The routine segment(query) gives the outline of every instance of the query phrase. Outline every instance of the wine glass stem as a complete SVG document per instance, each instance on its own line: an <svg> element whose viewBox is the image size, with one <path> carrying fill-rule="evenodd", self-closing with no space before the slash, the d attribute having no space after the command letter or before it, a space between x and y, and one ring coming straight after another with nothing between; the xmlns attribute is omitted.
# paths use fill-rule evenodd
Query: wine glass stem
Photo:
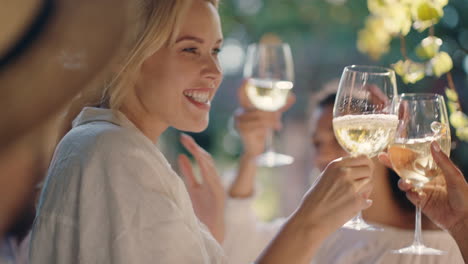
<svg viewBox="0 0 468 264"><path fill-rule="evenodd" d="M421 222L421 208L420 206L416 206L415 225L415 231L413 245L418 246L422 245Z"/></svg>
<svg viewBox="0 0 468 264"><path fill-rule="evenodd" d="M265 146L265 152L274 152L273 145L273 135L274 131L270 129L267 132Z"/></svg>

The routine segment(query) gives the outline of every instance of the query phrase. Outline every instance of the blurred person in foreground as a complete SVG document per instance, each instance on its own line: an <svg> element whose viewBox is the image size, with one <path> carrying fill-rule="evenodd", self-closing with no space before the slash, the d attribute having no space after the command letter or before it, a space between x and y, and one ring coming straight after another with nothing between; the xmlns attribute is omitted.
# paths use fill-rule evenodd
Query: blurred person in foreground
<svg viewBox="0 0 468 264"><path fill-rule="evenodd" d="M29 213L23 213L30 210L35 186L47 168L53 148L49 143L54 141L59 129L55 121L59 111L63 110L68 102L104 71L119 48L125 34L126 11L123 0L25 0L23 1L2 1L0 12L0 104L3 109L0 113L0 216L0 240L8 230L10 235L3 242L10 240L13 233L15 240L22 237L17 227L29 222Z"/></svg>
<svg viewBox="0 0 468 264"><path fill-rule="evenodd" d="M424 239L428 245L445 250L449 254L442 256L393 255L390 251L404 246L411 241L414 233L414 208L397 186L399 178L392 170L386 168L374 158L374 188L370 198L373 202L372 206L363 212L363 216L368 222L383 228L383 232L358 231L342 228L328 237L318 250L313 263L327 263L340 264L361 263L378 264L403 263L428 263L464 263L455 242L449 234L441 230L426 218L423 219ZM228 198L226 208L226 234L235 233L238 240L229 241L223 245L231 263L248 263L281 226L284 220L278 219L270 223L263 223L258 220L252 208L255 191L256 156L263 151L265 135L268 128L280 128L280 112L273 113L256 110L250 107L241 89L240 96L241 105L245 108L236 117L237 127L242 139L245 151L241 157L237 176L227 191ZM332 125L333 111L335 95L332 94L322 100L319 104L314 121L311 137L311 142L316 151L312 161L320 171L325 170L330 162L338 158L348 155L341 147L335 138Z"/></svg>

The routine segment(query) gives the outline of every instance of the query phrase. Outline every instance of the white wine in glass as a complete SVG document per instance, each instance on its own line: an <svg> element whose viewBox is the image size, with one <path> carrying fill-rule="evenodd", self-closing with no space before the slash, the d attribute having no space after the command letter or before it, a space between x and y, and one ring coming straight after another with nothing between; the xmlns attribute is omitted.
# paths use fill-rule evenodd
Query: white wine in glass
<svg viewBox="0 0 468 264"><path fill-rule="evenodd" d="M339 117L333 119L333 124L337 140L346 151L355 155L366 155L370 157L373 157L380 153L388 144L388 143L393 137L398 123L398 119L396 115L386 114L367 114L365 115L347 115Z"/></svg>
<svg viewBox="0 0 468 264"><path fill-rule="evenodd" d="M447 112L444 99L441 95L433 94L403 94L398 97L399 105L399 123L396 132L394 142L388 147L388 152L392 165L394 169L400 177L409 181L415 186L416 190L421 190L422 187L436 177L442 177L441 171L433 159L430 148L431 143L436 141L444 153L450 155L451 140ZM393 251L393 253L400 254L433 255L440 255L446 252L425 246L422 241L421 220L421 210L420 206L416 206L414 241L410 246Z"/></svg>
<svg viewBox="0 0 468 264"><path fill-rule="evenodd" d="M396 80L395 74L393 70L386 68L374 66L361 66L354 65L345 67L340 82L334 106L333 115L333 129L338 142L351 156L365 155L370 158L374 157L384 150L393 139L398 122L398 117L396 114L396 108L395 99L397 95ZM367 224L363 219L360 211L358 215L343 225L344 228L374 231L383 229Z"/></svg>
<svg viewBox="0 0 468 264"><path fill-rule="evenodd" d="M248 47L247 54L246 63L244 67L244 76L248 81L246 87L247 96L251 103L259 110L275 112L285 106L290 91L293 87L294 71L291 51L289 45L284 43L275 43L271 44L252 44ZM273 167L291 164L295 158L284 154L276 153L273 148L273 131L270 131L267 135L265 152L257 158L257 163L262 166L269 167Z"/></svg>
<svg viewBox="0 0 468 264"><path fill-rule="evenodd" d="M293 86L293 82L289 81L281 81L262 79L255 79L253 78L248 81L246 89L247 95L251 103L258 109L265 111L276 111L285 105L288 97L289 93Z"/></svg>

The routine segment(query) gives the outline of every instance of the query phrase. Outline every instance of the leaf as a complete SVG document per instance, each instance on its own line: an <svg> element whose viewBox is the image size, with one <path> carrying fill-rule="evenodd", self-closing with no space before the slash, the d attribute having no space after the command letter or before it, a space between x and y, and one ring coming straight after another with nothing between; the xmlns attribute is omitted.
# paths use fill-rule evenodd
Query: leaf
<svg viewBox="0 0 468 264"><path fill-rule="evenodd" d="M431 36L422 40L420 44L416 47L416 55L422 59L430 59L434 57L439 51L440 47L443 43L441 39L433 36Z"/></svg>
<svg viewBox="0 0 468 264"><path fill-rule="evenodd" d="M396 3L391 6L387 8L385 14L381 16L384 20L386 30L393 35L397 35L402 34L400 35L406 36L409 32L411 28L412 22L411 17L411 13L409 9L406 5L400 3Z"/></svg>
<svg viewBox="0 0 468 264"><path fill-rule="evenodd" d="M452 113L458 111L459 108L457 103L456 103L449 101L447 105L450 113Z"/></svg>
<svg viewBox="0 0 468 264"><path fill-rule="evenodd" d="M432 70L432 74L438 77L450 71L453 67L453 63L451 57L445 52L440 52L430 60L430 62Z"/></svg>
<svg viewBox="0 0 468 264"><path fill-rule="evenodd" d="M449 101L456 102L458 102L458 96L457 92L451 89L447 88L445 89L445 93Z"/></svg>
<svg viewBox="0 0 468 264"><path fill-rule="evenodd" d="M468 127L468 117L462 112L460 111L456 111L451 114L450 115L450 123L451 123L453 127L457 128Z"/></svg>
<svg viewBox="0 0 468 264"><path fill-rule="evenodd" d="M420 20L413 22L413 28L417 30L418 32L422 32L428 28L434 25L435 23L431 21L418 21Z"/></svg>
<svg viewBox="0 0 468 264"><path fill-rule="evenodd" d="M434 23L438 22L443 15L443 11L441 6L435 4L431 1L420 1L420 2L414 5L412 9L413 17L414 20L425 21L429 21Z"/></svg>
<svg viewBox="0 0 468 264"><path fill-rule="evenodd" d="M367 6L370 13L374 15L379 15L385 14L387 8L396 1L380 0L367 0Z"/></svg>
<svg viewBox="0 0 468 264"><path fill-rule="evenodd" d="M424 78L425 74L425 65L423 64L414 62L410 60L401 61L403 60L401 60L396 63L392 65L392 66L395 71L402 79L404 83L414 83Z"/></svg>
<svg viewBox="0 0 468 264"><path fill-rule="evenodd" d="M379 59L382 55L388 52L391 39L390 34L386 30L382 30L384 27L384 21L382 18L374 16L369 16L366 21L365 28L358 32L357 46L359 51L368 55L375 60Z"/></svg>
<svg viewBox="0 0 468 264"><path fill-rule="evenodd" d="M465 127L461 128L457 128L456 131L456 135L459 139L464 141L468 141L468 127Z"/></svg>
<svg viewBox="0 0 468 264"><path fill-rule="evenodd" d="M448 3L448 0L434 0L434 3L440 7L441 8L445 7Z"/></svg>

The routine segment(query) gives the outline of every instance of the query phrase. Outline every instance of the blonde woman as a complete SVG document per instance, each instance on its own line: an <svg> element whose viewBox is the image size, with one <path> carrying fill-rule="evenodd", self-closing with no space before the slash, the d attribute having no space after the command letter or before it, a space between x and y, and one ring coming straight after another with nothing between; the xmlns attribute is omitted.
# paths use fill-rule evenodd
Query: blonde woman
<svg viewBox="0 0 468 264"><path fill-rule="evenodd" d="M56 150L41 198L32 236L30 259L32 264L75 263L109 263L118 264L139 263L225 263L225 257L219 244L224 239L224 194L210 155L203 150L188 136L182 136L181 142L195 156L203 175L203 184L196 183L186 156L181 156L180 163L187 180L189 193L184 184L155 145L162 132L170 126L180 130L196 132L205 129L208 123L210 103L223 77L217 57L222 41L222 35L216 0L135 0L133 12L136 16L133 24L134 40L129 46L127 54L114 80L105 91L102 106L84 108L74 121L72 130L63 138ZM366 158L352 158L334 161L324 173L328 176L306 195L298 209L289 219L273 241L258 259L258 263L308 263L323 239L358 211L369 206L371 164Z"/></svg>

